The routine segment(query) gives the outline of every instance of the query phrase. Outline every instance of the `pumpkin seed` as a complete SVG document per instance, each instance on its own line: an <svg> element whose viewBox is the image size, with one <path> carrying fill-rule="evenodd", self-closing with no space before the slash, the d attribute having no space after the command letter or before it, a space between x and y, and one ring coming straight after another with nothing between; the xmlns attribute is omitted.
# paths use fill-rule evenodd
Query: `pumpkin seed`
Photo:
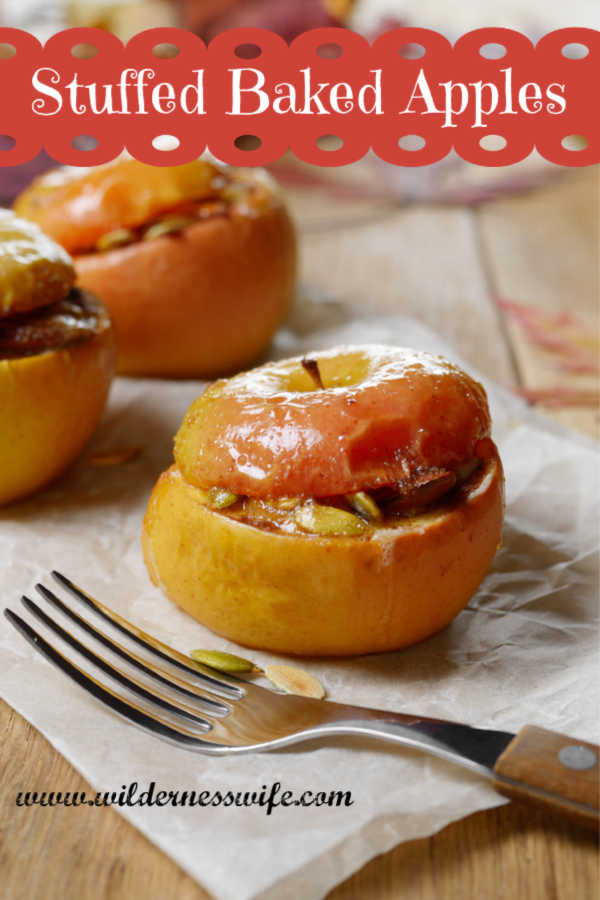
<svg viewBox="0 0 600 900"><path fill-rule="evenodd" d="M135 241L136 237L135 233L129 229L123 228L119 228L103 235L99 238L96 244L96 251L103 252L125 246Z"/></svg>
<svg viewBox="0 0 600 900"><path fill-rule="evenodd" d="M323 699L326 691L316 677L299 668L287 665L272 664L265 667L264 674L275 686L285 691L286 693L318 699Z"/></svg>
<svg viewBox="0 0 600 900"><path fill-rule="evenodd" d="M298 497L284 497L273 501L275 506L280 509L285 510L291 510L297 508L300 504L302 500Z"/></svg>
<svg viewBox="0 0 600 900"><path fill-rule="evenodd" d="M368 528L367 524L355 515L342 509L317 504L309 503L298 508L295 515L296 524L303 530L311 533L323 535L344 535L349 536L361 534Z"/></svg>
<svg viewBox="0 0 600 900"><path fill-rule="evenodd" d="M373 499L366 492L357 492L353 494L346 495L346 500L361 516L369 521L380 521L382 517L381 511Z"/></svg>
<svg viewBox="0 0 600 900"><path fill-rule="evenodd" d="M224 509L234 504L238 499L238 495L226 489L217 487L212 487L208 493L208 502L211 507L215 509Z"/></svg>
<svg viewBox="0 0 600 900"><path fill-rule="evenodd" d="M219 671L226 673L248 673L254 671L260 671L252 662L236 655L222 651L197 649L190 652L191 658L197 662Z"/></svg>
<svg viewBox="0 0 600 900"><path fill-rule="evenodd" d="M153 240L160 237L181 232L196 221L196 219L188 216L174 216L165 217L165 218L148 227L145 231L143 236L143 240Z"/></svg>

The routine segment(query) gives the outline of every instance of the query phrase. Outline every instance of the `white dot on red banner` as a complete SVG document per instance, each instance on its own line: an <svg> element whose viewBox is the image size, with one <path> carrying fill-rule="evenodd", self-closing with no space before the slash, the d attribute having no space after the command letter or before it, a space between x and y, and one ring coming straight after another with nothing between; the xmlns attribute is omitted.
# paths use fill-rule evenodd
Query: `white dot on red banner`
<svg viewBox="0 0 600 900"><path fill-rule="evenodd" d="M418 43L407 43L401 46L398 51L400 56L406 59L417 59L421 58L425 55L426 51L425 47Z"/></svg>
<svg viewBox="0 0 600 900"><path fill-rule="evenodd" d="M492 60L495 59L501 59L506 55L507 51L505 46L501 44L492 42L480 46L479 53L483 58Z"/></svg>
<svg viewBox="0 0 600 900"><path fill-rule="evenodd" d="M398 145L402 150L411 152L418 151L424 148L426 144L425 140L422 136L414 134L408 134L401 137L398 142Z"/></svg>
<svg viewBox="0 0 600 900"><path fill-rule="evenodd" d="M78 43L73 46L70 51L72 56L78 59L90 59L96 57L99 51L97 47L90 43Z"/></svg>
<svg viewBox="0 0 600 900"><path fill-rule="evenodd" d="M166 43L160 43L155 45L152 50L153 55L162 59L169 59L177 57L180 51L178 47L174 44L164 42Z"/></svg>
<svg viewBox="0 0 600 900"><path fill-rule="evenodd" d="M343 49L340 45L333 43L326 43L319 46L316 51L316 54L323 59L336 59L343 55Z"/></svg>
<svg viewBox="0 0 600 900"><path fill-rule="evenodd" d="M583 44L574 42L563 46L561 52L564 57L570 59L575 60L582 59L588 56L589 52L589 48Z"/></svg>
<svg viewBox="0 0 600 900"><path fill-rule="evenodd" d="M507 142L506 138L500 135L488 134L479 139L479 146L484 150L491 152L497 152L503 150L507 146Z"/></svg>
<svg viewBox="0 0 600 900"><path fill-rule="evenodd" d="M328 152L337 150L343 148L344 142L342 138L338 136L330 134L326 134L320 136L316 141L317 146L322 150L328 151Z"/></svg>
<svg viewBox="0 0 600 900"><path fill-rule="evenodd" d="M260 56L262 52L261 48L257 45L252 43L245 43L237 46L234 51L236 56L241 59L254 59Z"/></svg>
<svg viewBox="0 0 600 900"><path fill-rule="evenodd" d="M245 134L237 137L234 142L235 148L248 152L258 150L262 145L262 141L258 136L250 134Z"/></svg>
<svg viewBox="0 0 600 900"><path fill-rule="evenodd" d="M586 149L589 145L589 141L585 136L572 134L564 137L561 142L563 148L569 151L577 152Z"/></svg>
<svg viewBox="0 0 600 900"><path fill-rule="evenodd" d="M71 142L74 149L84 152L88 152L94 150L98 147L99 143L98 139L90 135L80 135L73 138Z"/></svg>
<svg viewBox="0 0 600 900"><path fill-rule="evenodd" d="M169 152L177 149L180 145L180 140L176 136L170 135L157 135L152 141L153 148L162 152Z"/></svg>

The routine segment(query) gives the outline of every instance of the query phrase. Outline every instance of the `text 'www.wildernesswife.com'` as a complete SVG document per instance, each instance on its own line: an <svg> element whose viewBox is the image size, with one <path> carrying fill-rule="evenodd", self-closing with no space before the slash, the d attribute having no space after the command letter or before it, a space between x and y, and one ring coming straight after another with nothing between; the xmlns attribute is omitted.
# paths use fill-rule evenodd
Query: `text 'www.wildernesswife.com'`
<svg viewBox="0 0 600 900"><path fill-rule="evenodd" d="M306 790L300 793L289 790L282 790L281 782L275 782L268 786L263 784L259 790L250 791L214 790L169 790L157 788L156 781L141 791L137 782L133 782L128 785L123 785L120 791L100 791L92 795L82 791L69 792L55 791L21 791L16 795L15 804L21 807L79 807L83 806L128 808L141 807L198 807L203 808L220 807L247 808L257 806L265 810L266 815L271 815L275 808L306 807L323 807L327 808L348 807L354 805L351 791L345 790L316 791Z"/></svg>

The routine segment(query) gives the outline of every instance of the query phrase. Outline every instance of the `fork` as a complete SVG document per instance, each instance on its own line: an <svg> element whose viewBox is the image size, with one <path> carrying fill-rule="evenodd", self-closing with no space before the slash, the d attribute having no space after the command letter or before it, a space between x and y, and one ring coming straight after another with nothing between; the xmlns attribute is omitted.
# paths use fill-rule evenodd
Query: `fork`
<svg viewBox="0 0 600 900"><path fill-rule="evenodd" d="M143 674L145 680L124 671L87 646L29 598L22 596L24 608L74 650L144 703L123 696L67 658L18 614L5 608L5 617L37 651L86 691L128 721L157 736L189 750L215 755L266 751L317 738L351 734L378 738L406 747L416 748L453 762L492 780L494 787L505 796L540 804L561 812L583 824L599 827L599 746L528 724L516 734L479 728L435 718L360 707L275 692L248 681L210 669L152 637L97 600L56 570L51 574L60 587L82 604L86 611L110 623L134 645L141 646L150 657L140 655L93 624L43 584L35 584L41 597L112 653Z"/></svg>

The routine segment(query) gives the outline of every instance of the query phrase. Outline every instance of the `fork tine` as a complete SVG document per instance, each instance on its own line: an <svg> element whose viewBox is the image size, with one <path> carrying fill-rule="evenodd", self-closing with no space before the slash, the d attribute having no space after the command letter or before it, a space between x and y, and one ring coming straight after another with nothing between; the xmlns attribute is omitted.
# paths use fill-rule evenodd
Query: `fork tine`
<svg viewBox="0 0 600 900"><path fill-rule="evenodd" d="M206 685L210 684L214 692L222 696L233 699L238 699L244 696L244 691L234 683L240 680L230 675L223 676L223 680L217 679L198 663L195 669L189 658L136 627L117 613L105 606L100 602L86 593L69 579L54 569L51 574L55 580L81 601L149 651L179 668L201 680Z"/></svg>
<svg viewBox="0 0 600 900"><path fill-rule="evenodd" d="M78 667L53 647L37 632L20 617L9 609L4 609L4 615L15 628L37 651L85 690L120 715L147 731L182 746L204 752L216 754L232 751L227 745L210 742L183 728L176 728L158 716L152 716L140 707L122 697Z"/></svg>
<svg viewBox="0 0 600 900"><path fill-rule="evenodd" d="M138 680L126 675L108 663L66 631L29 598L22 596L22 602L26 609L53 631L80 654L99 668L105 673L145 699L150 701L165 710L182 716L200 725L207 730L211 727L210 721L201 717L189 706L173 702L161 693L154 693L149 690Z"/></svg>
<svg viewBox="0 0 600 900"><path fill-rule="evenodd" d="M214 715L224 716L230 711L229 707L217 701L206 695L207 689L203 690L169 673L137 655L93 626L60 600L55 594L43 585L38 583L35 588L46 600L56 607L80 627L113 652L142 671L149 676L182 694L200 701L204 705L209 708L205 711Z"/></svg>

